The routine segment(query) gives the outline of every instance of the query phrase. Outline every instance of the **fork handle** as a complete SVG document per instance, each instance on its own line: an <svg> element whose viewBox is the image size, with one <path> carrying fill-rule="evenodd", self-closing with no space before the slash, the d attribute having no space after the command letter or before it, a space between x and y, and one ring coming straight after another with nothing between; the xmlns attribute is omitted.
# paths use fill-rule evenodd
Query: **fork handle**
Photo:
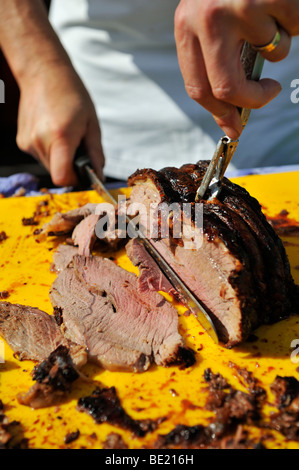
<svg viewBox="0 0 299 470"><path fill-rule="evenodd" d="M241 56L241 60L245 73L247 80L251 80L258 81L261 75L264 63L264 58L255 50L252 47L248 42L245 42L243 46ZM246 108L238 108L241 116L243 130L246 125L248 121L250 114L251 110Z"/></svg>

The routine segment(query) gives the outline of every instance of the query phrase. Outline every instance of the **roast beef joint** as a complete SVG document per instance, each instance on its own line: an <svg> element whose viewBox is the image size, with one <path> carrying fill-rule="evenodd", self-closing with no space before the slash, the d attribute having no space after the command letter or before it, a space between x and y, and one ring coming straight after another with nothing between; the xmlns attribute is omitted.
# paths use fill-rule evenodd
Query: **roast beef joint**
<svg viewBox="0 0 299 470"><path fill-rule="evenodd" d="M289 262L282 242L263 214L259 203L243 188L224 178L221 192L217 199L199 201L203 215L203 235L200 247L191 247L183 231L179 241L172 233L173 223L169 217L169 237L158 236L151 237L151 230L153 206L179 204L182 208L185 203L191 207L189 224L195 228L195 196L209 163L203 161L196 164L190 164L177 168L170 167L157 171L150 169L137 170L129 179L128 183L131 188L130 203L142 204L147 208L146 234L160 254L176 272L181 279L204 306L213 321L221 341L229 348L245 340L254 329L263 324L274 323L296 312L295 300L298 296L298 288L295 284L291 275ZM143 271L143 285L147 274L152 272L138 259ZM132 260L136 259L136 252ZM128 254L132 253L131 247ZM161 285L161 279L157 284Z"/></svg>

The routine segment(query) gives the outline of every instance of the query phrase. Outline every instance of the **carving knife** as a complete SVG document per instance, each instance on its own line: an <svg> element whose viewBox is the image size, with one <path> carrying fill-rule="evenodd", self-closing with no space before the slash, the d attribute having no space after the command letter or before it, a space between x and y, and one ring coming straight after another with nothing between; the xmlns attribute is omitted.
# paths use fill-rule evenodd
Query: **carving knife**
<svg viewBox="0 0 299 470"><path fill-rule="evenodd" d="M135 232L138 237L137 240L143 245L147 252L158 266L180 297L185 306L193 313L212 339L218 344L219 341L217 332L212 320L204 305L199 301L182 281L174 271L150 242L140 231ZM108 191L96 175L86 154L77 154L74 163L79 180L81 182L88 187L90 186L97 191L99 195L105 199L105 201L117 207L118 203ZM126 214L126 221L129 225L131 221L130 217Z"/></svg>

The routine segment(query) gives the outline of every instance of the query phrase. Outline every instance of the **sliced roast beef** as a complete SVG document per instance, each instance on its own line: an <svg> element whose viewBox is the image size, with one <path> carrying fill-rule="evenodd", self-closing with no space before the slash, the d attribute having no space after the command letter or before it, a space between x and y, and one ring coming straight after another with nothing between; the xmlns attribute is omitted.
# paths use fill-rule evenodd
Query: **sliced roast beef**
<svg viewBox="0 0 299 470"><path fill-rule="evenodd" d="M54 272L58 273L65 269L71 261L74 255L78 254L78 248L71 245L64 244L60 244L55 252L54 251L53 257L53 261L50 268L51 271Z"/></svg>
<svg viewBox="0 0 299 470"><path fill-rule="evenodd" d="M103 230L103 234L99 237L96 230L97 223L103 218L103 225L105 225L107 215L105 211L97 213L96 209L101 204L92 203L88 203L83 206L66 212L66 213L57 212L51 220L43 226L36 235L36 238L39 242L45 240L47 236L55 236L72 234L72 243L77 246L79 254L86 256L90 256L92 249L96 246L101 251L115 251L121 248L126 242L126 232L118 227L118 217L117 212L112 216L116 219L109 230Z"/></svg>
<svg viewBox="0 0 299 470"><path fill-rule="evenodd" d="M73 362L79 367L83 366L87 360L87 356L84 348L72 342L64 337L56 322L54 317L36 308L5 302L0 302L0 334L20 360L29 360L42 361L46 359L58 346L63 345L69 348Z"/></svg>
<svg viewBox="0 0 299 470"><path fill-rule="evenodd" d="M134 265L138 267L139 271L138 282L138 287L141 292L154 291L162 291L176 295L174 291L173 287L167 279L160 270L157 265L152 259L143 246L143 245L138 242L136 238L133 238L127 243L126 248L127 255Z"/></svg>
<svg viewBox="0 0 299 470"><path fill-rule="evenodd" d="M113 261L99 256L89 257L78 256L74 257L72 263L60 273L51 288L50 296L53 306L61 309L63 316L63 327L66 335L75 342L87 348L89 357L104 367L111 370L120 369L139 371L147 370L153 360L157 365L166 365L176 362L183 362L191 365L194 361L193 353L184 347L184 342L178 331L178 318L176 309L159 294L155 292L139 292L137 277L116 265Z"/></svg>
<svg viewBox="0 0 299 470"><path fill-rule="evenodd" d="M283 245L262 213L258 201L250 196L246 190L224 178L223 186L218 199L202 200L203 217L202 240L201 246L190 246L188 235L183 231L179 240L174 236L171 215L168 220L169 236L164 238L159 231L151 241L209 312L214 322L221 340L228 346L232 346L246 339L252 330L261 324L276 321L289 315L292 311L293 306L290 300L296 291L289 264ZM169 167L158 172L150 169L138 170L129 178L128 183L132 188L130 202L143 203L147 209L148 217L147 223L148 237L152 236L152 223L161 224L161 214L158 210L166 203L169 207L174 204L178 204L183 218L184 204L190 203L191 210L189 219L185 217L184 222L194 228L196 211L195 196L209 162L200 163L185 165L180 168ZM153 216L155 205L157 216Z"/></svg>
<svg viewBox="0 0 299 470"><path fill-rule="evenodd" d="M78 255L89 256L91 253L91 251L96 241L96 237L95 228L100 216L96 214L90 214L79 223L74 229L72 236L73 241L74 245L78 246Z"/></svg>
<svg viewBox="0 0 299 470"><path fill-rule="evenodd" d="M89 256L95 246L101 251L116 251L123 246L126 241L126 234L121 230L114 226L112 230L103 231L100 238L98 238L97 225L102 216L97 214L91 214L83 219L74 229L72 236L72 240L74 245L78 246L78 254L85 256Z"/></svg>
<svg viewBox="0 0 299 470"><path fill-rule="evenodd" d="M67 234L71 232L84 218L89 216L90 214L94 214L96 209L97 205L96 203L88 203L83 206L76 208L65 213L57 212L51 220L43 226L41 231L38 235L38 239L40 240L44 239L47 235L58 235Z"/></svg>

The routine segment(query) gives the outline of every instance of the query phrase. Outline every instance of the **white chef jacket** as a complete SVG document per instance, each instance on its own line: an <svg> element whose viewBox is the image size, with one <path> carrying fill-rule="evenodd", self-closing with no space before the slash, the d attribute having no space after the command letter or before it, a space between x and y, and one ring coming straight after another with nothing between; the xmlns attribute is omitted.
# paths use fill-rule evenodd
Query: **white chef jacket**
<svg viewBox="0 0 299 470"><path fill-rule="evenodd" d="M166 166L177 166L212 157L216 143L223 134L209 113L187 96L178 64L174 36L174 13L179 1L175 0L52 0L50 20L90 94L96 107L102 133L102 143L106 160L105 172L107 176L125 179L138 168L150 167L156 169ZM284 89L277 98L262 109L253 111L232 162L232 167L241 168L295 164L299 162L299 103L291 102L291 82L299 76L299 39L295 37L291 53L286 60L277 64L265 63L263 76L279 79Z"/></svg>

